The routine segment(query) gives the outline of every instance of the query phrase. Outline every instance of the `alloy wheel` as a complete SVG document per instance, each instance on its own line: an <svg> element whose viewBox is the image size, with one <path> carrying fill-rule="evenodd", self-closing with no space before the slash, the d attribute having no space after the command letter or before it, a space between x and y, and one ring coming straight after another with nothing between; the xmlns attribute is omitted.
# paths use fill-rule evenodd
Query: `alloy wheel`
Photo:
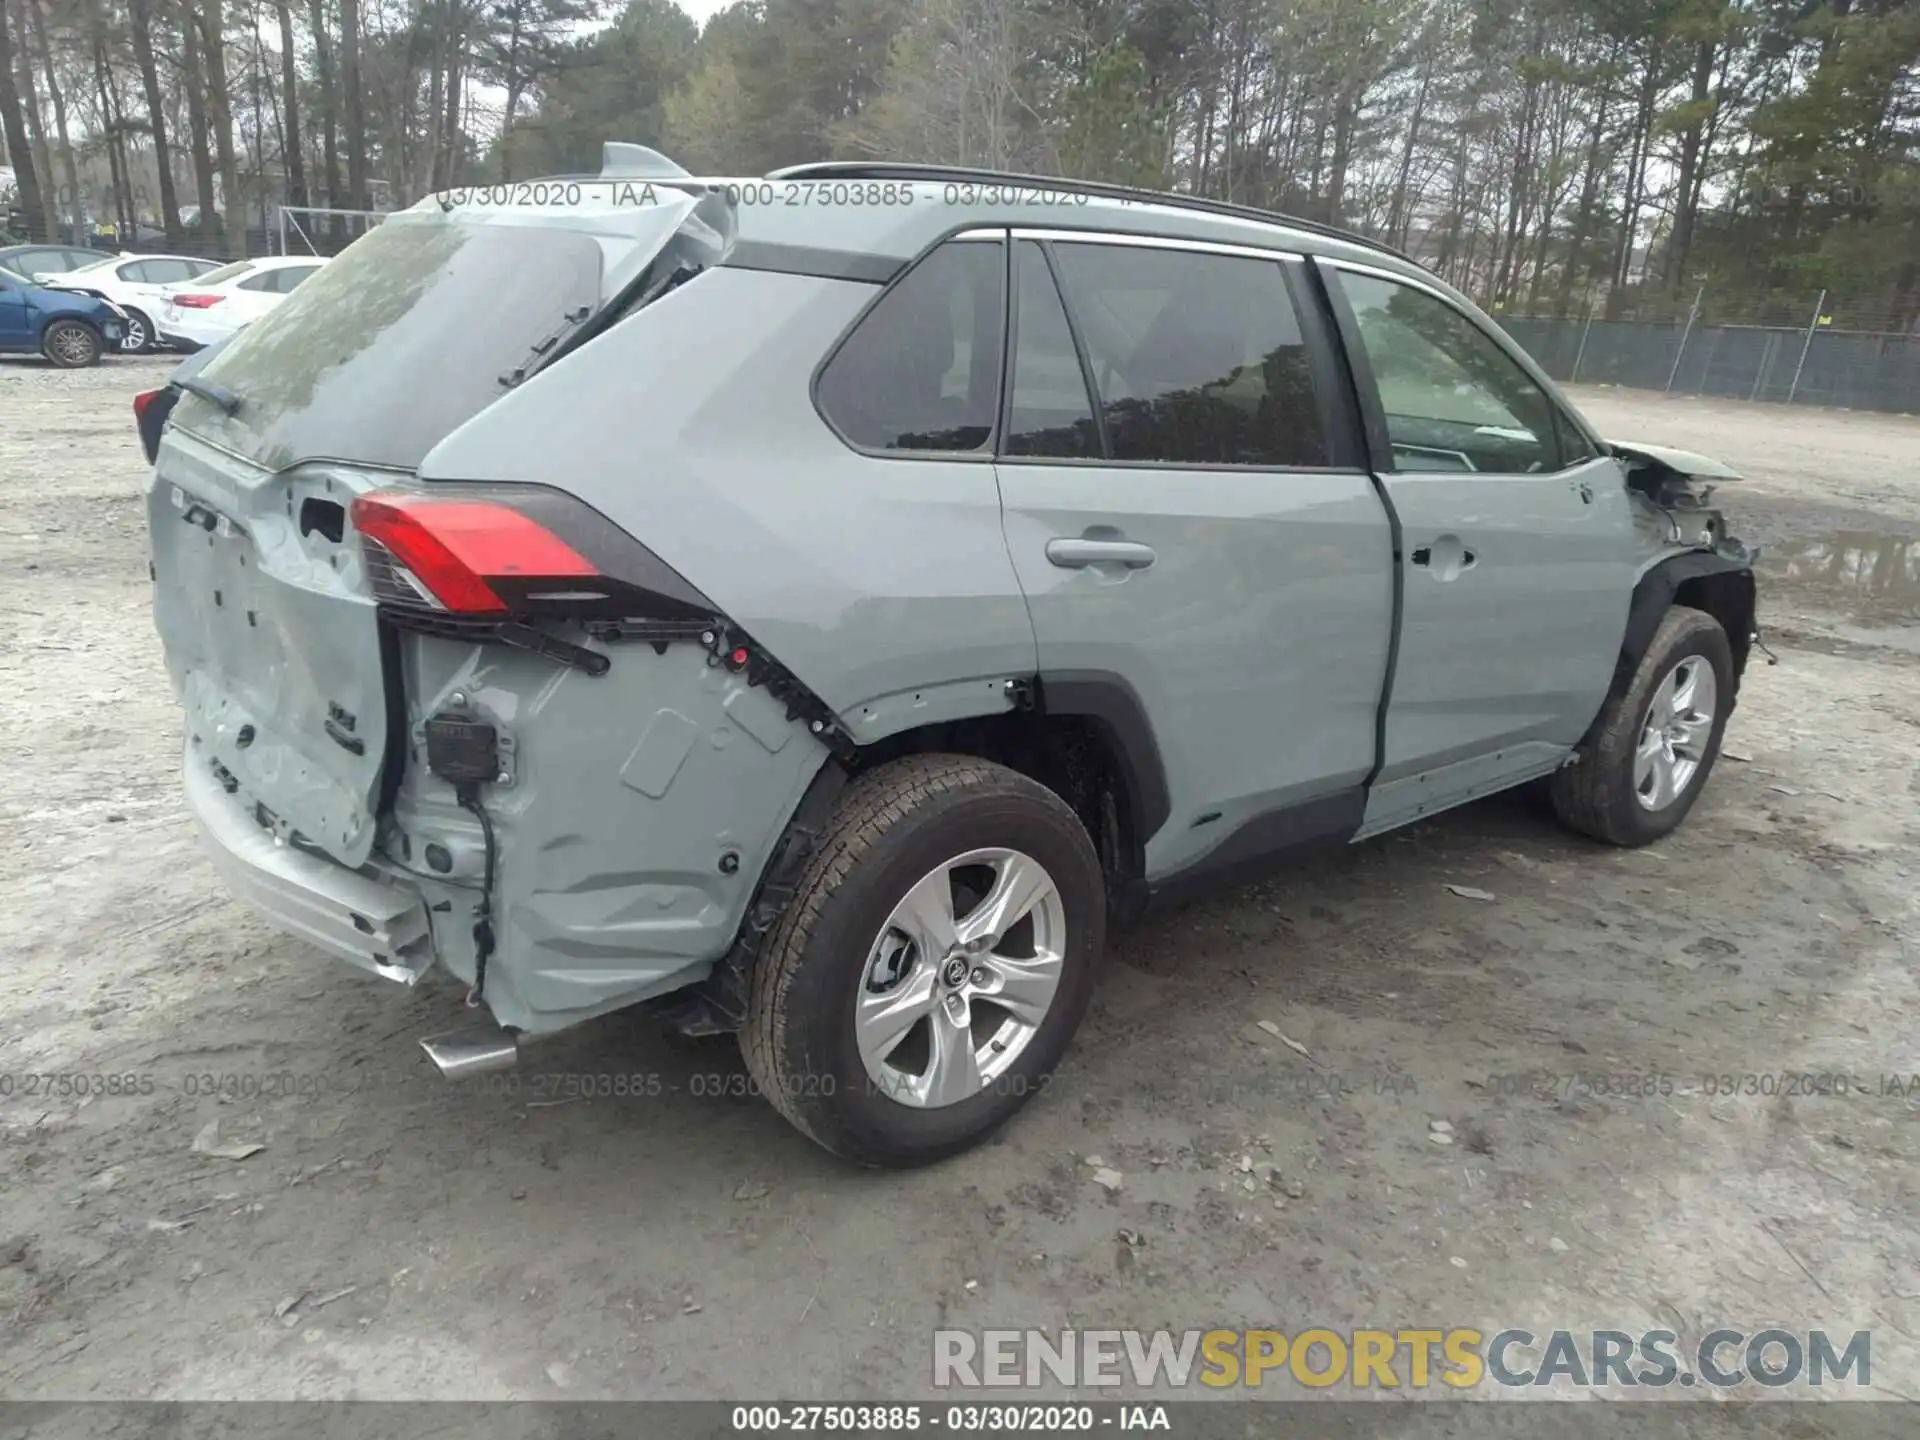
<svg viewBox="0 0 1920 1440"><path fill-rule="evenodd" d="M49 338L49 344L56 358L63 364L71 366L83 366L89 362L93 354L93 345L90 335L76 324L58 328Z"/></svg>
<svg viewBox="0 0 1920 1440"><path fill-rule="evenodd" d="M1646 810L1661 811L1686 792L1704 762L1716 715L1717 681L1712 665L1703 655L1689 655L1663 679L1650 701L1634 756L1633 782L1636 799Z"/></svg>
<svg viewBox="0 0 1920 1440"><path fill-rule="evenodd" d="M882 1093L907 1106L935 1108L961 1103L994 1083L1015 1062L1041 1028L1059 991L1065 957L1066 909L1057 885L1039 861L1017 850L987 847L956 856L928 873L899 900L870 949L855 1006L856 1042L870 1079Z"/></svg>

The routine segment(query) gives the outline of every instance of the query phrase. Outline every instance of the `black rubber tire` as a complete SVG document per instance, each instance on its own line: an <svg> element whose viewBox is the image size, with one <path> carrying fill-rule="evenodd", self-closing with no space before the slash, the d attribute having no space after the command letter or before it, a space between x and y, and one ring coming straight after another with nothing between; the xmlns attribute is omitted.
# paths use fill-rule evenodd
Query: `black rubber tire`
<svg viewBox="0 0 1920 1440"><path fill-rule="evenodd" d="M65 369L87 368L99 362L104 348L104 342L99 332L85 322L69 319L60 319L49 324L42 337L42 354L54 367ZM54 342L56 335L75 330L86 336L91 343L85 359L62 358Z"/></svg>
<svg viewBox="0 0 1920 1440"><path fill-rule="evenodd" d="M746 1023L739 1037L746 1063L761 1092L802 1132L835 1154L872 1166L909 1166L933 1162L969 1148L1013 1115L1051 1076L1087 1009L1104 942L1106 907L1102 872L1093 846L1079 818L1057 794L1007 767L964 755L921 755L884 764L850 783L818 841L790 905L753 970ZM985 846L1012 846L1034 857L1053 878L1065 906L1067 938L1063 972L1053 1008L1014 1065L972 1099L929 1110L899 1103L871 1081L857 1049L853 1014L871 946L904 892L947 858Z"/></svg>
<svg viewBox="0 0 1920 1440"><path fill-rule="evenodd" d="M119 353L141 355L152 353L158 346L158 334L152 321L143 310L133 307L126 307L126 313L130 327L136 321L145 335L144 343L136 348L130 348L123 342Z"/></svg>
<svg viewBox="0 0 1920 1440"><path fill-rule="evenodd" d="M1700 610L1675 605L1665 614L1626 690L1609 697L1576 762L1554 773L1549 791L1557 814L1571 828L1598 840L1627 848L1644 845L1668 835L1686 818L1713 769L1733 706L1737 684L1729 642L1719 622ZM1635 796L1633 774L1635 748L1653 695L1666 676L1686 657L1703 655L1713 668L1717 685L1714 723L1701 763L1685 789L1661 810L1647 810Z"/></svg>

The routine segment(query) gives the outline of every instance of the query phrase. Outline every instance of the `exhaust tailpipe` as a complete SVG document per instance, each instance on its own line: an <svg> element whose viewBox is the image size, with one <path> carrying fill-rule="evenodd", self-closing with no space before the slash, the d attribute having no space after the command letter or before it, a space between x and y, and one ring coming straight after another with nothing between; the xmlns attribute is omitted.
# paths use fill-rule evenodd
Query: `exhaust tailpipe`
<svg viewBox="0 0 1920 1440"><path fill-rule="evenodd" d="M445 1079L458 1080L477 1074L513 1069L520 1059L518 1038L514 1033L498 1027L478 1027L473 1029L422 1039L419 1044Z"/></svg>

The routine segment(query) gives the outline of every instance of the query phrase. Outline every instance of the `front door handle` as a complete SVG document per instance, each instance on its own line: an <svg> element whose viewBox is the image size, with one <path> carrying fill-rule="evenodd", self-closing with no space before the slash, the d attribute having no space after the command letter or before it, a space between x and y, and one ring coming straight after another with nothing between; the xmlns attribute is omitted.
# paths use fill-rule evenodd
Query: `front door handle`
<svg viewBox="0 0 1920 1440"><path fill-rule="evenodd" d="M1097 565L1116 565L1131 569L1148 569L1156 560L1155 552L1148 545L1128 541L1080 538L1055 538L1048 541L1045 552L1050 563L1061 568L1084 568Z"/></svg>
<svg viewBox="0 0 1920 1440"><path fill-rule="evenodd" d="M1410 560L1414 566L1428 570L1436 580L1444 582L1451 581L1475 566L1477 559L1474 551L1465 547L1458 536L1449 534L1438 537L1431 545L1417 548L1411 552Z"/></svg>

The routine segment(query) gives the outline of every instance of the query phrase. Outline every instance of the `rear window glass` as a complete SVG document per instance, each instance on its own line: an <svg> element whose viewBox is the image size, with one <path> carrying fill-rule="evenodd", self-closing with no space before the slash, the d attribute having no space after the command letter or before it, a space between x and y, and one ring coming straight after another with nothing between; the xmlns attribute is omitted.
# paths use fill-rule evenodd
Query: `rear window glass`
<svg viewBox="0 0 1920 1440"><path fill-rule="evenodd" d="M600 306L603 250L593 237L565 229L429 219L389 220L303 279L286 302L246 327L201 373L242 397L232 416L198 397L187 397L176 411L176 423L274 469L315 458L412 469L440 439L511 389L513 372L568 335Z"/></svg>
<svg viewBox="0 0 1920 1440"><path fill-rule="evenodd" d="M201 275L194 283L200 286L208 286L217 285L246 274L255 268L251 262L242 261L223 266Z"/></svg>
<svg viewBox="0 0 1920 1440"><path fill-rule="evenodd" d="M997 242L954 241L941 246L886 292L836 351L819 377L817 395L821 410L849 442L867 449L960 452L980 450L991 438L998 401L1005 280L1004 248Z"/></svg>

